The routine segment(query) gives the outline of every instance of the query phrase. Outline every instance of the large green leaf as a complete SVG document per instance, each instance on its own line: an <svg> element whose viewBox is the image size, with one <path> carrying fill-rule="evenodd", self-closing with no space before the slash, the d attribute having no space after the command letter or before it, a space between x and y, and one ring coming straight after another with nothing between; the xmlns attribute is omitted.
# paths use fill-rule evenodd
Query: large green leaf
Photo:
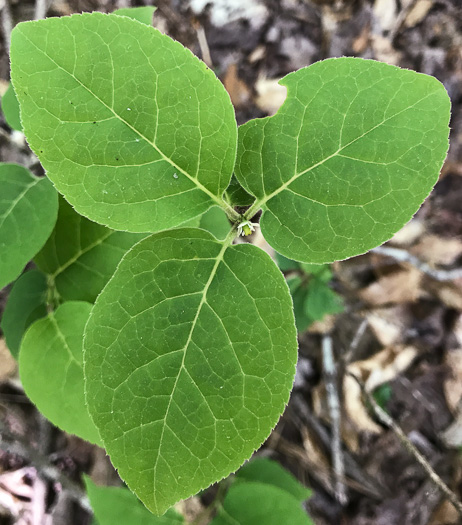
<svg viewBox="0 0 462 525"><path fill-rule="evenodd" d="M22 126L20 116L20 110L19 103L13 88L12 84L10 83L4 95L1 100L1 107L6 121L9 126L13 129L18 131L22 131Z"/></svg>
<svg viewBox="0 0 462 525"><path fill-rule="evenodd" d="M275 116L251 121L240 127L236 175L244 188L258 198L248 213L248 218L262 207L261 227L266 240L279 252L292 259L316 263L329 262L362 253L388 239L412 217L435 183L448 148L450 101L444 88L435 78L381 63L357 58L328 59L290 74L279 82L288 88L287 99Z"/></svg>
<svg viewBox="0 0 462 525"><path fill-rule="evenodd" d="M11 289L1 320L0 326L4 334L7 346L13 356L17 359L19 351L21 340L25 331L34 321L47 315L46 303L47 285L47 280L44 274L36 270L31 270L20 276Z"/></svg>
<svg viewBox="0 0 462 525"><path fill-rule="evenodd" d="M142 7L122 8L115 10L112 14L129 17L142 23L150 26L152 23L153 15L157 7L151 6L144 6Z"/></svg>
<svg viewBox="0 0 462 525"><path fill-rule="evenodd" d="M97 300L86 328L84 341L86 391L89 410L113 462L121 476L150 510L159 515L176 501L189 496L236 470L265 439L275 425L287 402L292 384L297 356L297 344L290 296L282 275L266 253L250 244L230 245L230 235L223 244L203 229L177 229L156 234L138 243L123 258L114 275Z"/></svg>
<svg viewBox="0 0 462 525"><path fill-rule="evenodd" d="M0 164L0 289L18 277L26 264L43 246L51 232L56 221L58 205L57 194L49 180L33 176L26 168L13 164Z"/></svg>
<svg viewBox="0 0 462 525"><path fill-rule="evenodd" d="M217 516L212 520L211 525L279 525L283 524L298 525L314 525L297 499L286 491L268 484L256 482L235 483L228 492L222 506L219 510Z"/></svg>
<svg viewBox="0 0 462 525"><path fill-rule="evenodd" d="M263 457L253 459L238 470L236 474L237 481L264 483L275 486L287 492L299 501L303 501L307 499L311 496L311 490L305 487L290 473L277 462Z"/></svg>
<svg viewBox="0 0 462 525"><path fill-rule="evenodd" d="M82 343L84 328L91 310L91 305L84 302L65 302L54 312L32 324L27 331L22 341L19 356L19 368L21 380L27 395L38 408L53 424L70 433L75 434L93 443L100 443L99 434L89 416L84 399L84 388Z"/></svg>
<svg viewBox="0 0 462 525"><path fill-rule="evenodd" d="M184 522L183 518L172 509L171 509L162 517L153 516L134 495L129 490L122 488L97 486L86 476L84 480L90 502L99 525L178 525Z"/></svg>
<svg viewBox="0 0 462 525"><path fill-rule="evenodd" d="M144 235L115 231L88 220L77 213L72 208L62 197L59 206L58 219L54 229L49 239L43 248L34 259L38 267L50 276L61 299L94 302L97 296L112 275L125 252L135 243L142 239Z"/></svg>
<svg viewBox="0 0 462 525"><path fill-rule="evenodd" d="M221 208L217 207L213 207L205 213L200 218L199 227L204 229L208 231L214 235L218 239L225 239L230 230L230 224L224 212Z"/></svg>
<svg viewBox="0 0 462 525"><path fill-rule="evenodd" d="M12 80L21 105L24 131L30 144L57 188L80 213L95 221L117 229L139 232L156 231L178 225L204 212L214 205L224 206L221 196L229 183L235 162L237 129L232 105L224 87L205 65L180 44L153 28L126 17L92 13L18 24L11 34L11 68Z"/></svg>

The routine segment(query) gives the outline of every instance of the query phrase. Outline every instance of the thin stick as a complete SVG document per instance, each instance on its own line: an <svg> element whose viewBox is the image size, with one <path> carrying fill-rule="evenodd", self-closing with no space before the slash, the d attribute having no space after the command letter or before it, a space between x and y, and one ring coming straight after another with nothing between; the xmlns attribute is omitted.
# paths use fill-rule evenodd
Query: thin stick
<svg viewBox="0 0 462 525"><path fill-rule="evenodd" d="M11 34L13 27L13 23L11 11L10 0L4 0L4 3L2 13L2 28L4 36L5 46L9 54Z"/></svg>
<svg viewBox="0 0 462 525"><path fill-rule="evenodd" d="M198 21L194 25L197 35L199 45L201 52L203 62L212 70L213 66L211 55L206 36L204 28L200 24Z"/></svg>
<svg viewBox="0 0 462 525"><path fill-rule="evenodd" d="M38 20L46 18L46 15L48 10L49 4L49 0L36 0L35 4L35 8L34 19Z"/></svg>
<svg viewBox="0 0 462 525"><path fill-rule="evenodd" d="M123 8L127 8L131 7L131 0L117 0L116 5L118 9Z"/></svg>
<svg viewBox="0 0 462 525"><path fill-rule="evenodd" d="M322 341L323 368L324 378L326 386L328 406L332 422L332 436L331 449L332 461L335 479L335 495L337 500L341 505L345 505L349 501L346 492L346 488L343 482L345 475L343 452L341 444L341 411L337 385L337 374L332 345L332 337L329 335L324 335Z"/></svg>
<svg viewBox="0 0 462 525"><path fill-rule="evenodd" d="M362 393L366 396L367 400L371 405L376 415L380 421L394 432L406 449L423 468L431 480L449 500L454 506L460 516L462 517L462 504L455 494L445 483L441 478L434 470L430 464L410 440L398 424L394 421L392 417L379 406L372 395L367 391L362 383L354 374L350 373L360 386Z"/></svg>
<svg viewBox="0 0 462 525"><path fill-rule="evenodd" d="M400 262L406 262L411 264L421 271L439 281L447 281L462 278L462 268L450 270L440 270L432 268L431 266L412 255L405 250L382 246L380 246L370 251L378 254L391 257Z"/></svg>
<svg viewBox="0 0 462 525"><path fill-rule="evenodd" d="M363 336L368 325L368 320L364 318L358 327L356 332L352 340L348 350L344 355L343 361L345 366L354 360L355 355L360 342L361 342Z"/></svg>

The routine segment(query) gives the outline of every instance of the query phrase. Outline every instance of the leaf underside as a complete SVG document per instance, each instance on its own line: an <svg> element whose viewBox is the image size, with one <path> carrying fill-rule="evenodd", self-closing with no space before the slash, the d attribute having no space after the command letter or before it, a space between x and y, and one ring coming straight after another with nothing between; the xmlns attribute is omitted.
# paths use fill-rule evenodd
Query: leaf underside
<svg viewBox="0 0 462 525"><path fill-rule="evenodd" d="M88 477L84 477L85 484L90 502L95 516L98 521L98 525L179 525L185 522L183 518L172 509L168 511L165 515L161 517L153 516L129 490L123 488L98 486L93 483Z"/></svg>
<svg viewBox="0 0 462 525"><path fill-rule="evenodd" d="M228 492L222 505L219 509L217 516L212 520L211 525L279 525L283 523L293 525L314 525L307 515L298 500L286 491L274 486L258 482L246 482L233 485Z"/></svg>
<svg viewBox="0 0 462 525"><path fill-rule="evenodd" d="M139 234L115 231L106 227L90 221L75 212L62 197L59 204L58 218L54 229L50 237L40 252L34 257L34 261L40 269L51 277L61 300L68 300L94 302L97 296L113 274L124 253L134 244L143 238L144 234Z"/></svg>
<svg viewBox="0 0 462 525"><path fill-rule="evenodd" d="M46 306L47 281L45 275L35 269L24 273L17 279L8 295L8 299L1 320L0 327L3 332L7 346L13 356L16 360L18 357L21 340L25 331L34 321L47 315Z"/></svg>
<svg viewBox="0 0 462 525"><path fill-rule="evenodd" d="M57 194L49 180L33 176L26 168L15 164L0 164L0 186L2 190L0 196L0 289L17 278L28 261L41 249L51 232L56 221L58 206Z"/></svg>
<svg viewBox="0 0 462 525"><path fill-rule="evenodd" d="M115 229L137 232L156 231L176 226L204 212L214 205L222 205L221 196L229 183L235 162L237 130L232 104L223 86L212 72L187 49L155 29L127 17L92 13L18 24L13 31L11 42L11 76L22 110L24 131L31 146L57 188L80 214Z"/></svg>
<svg viewBox="0 0 462 525"><path fill-rule="evenodd" d="M20 109L19 104L11 82L1 100L1 108L7 123L11 128L18 131L22 131L22 126L20 116Z"/></svg>
<svg viewBox="0 0 462 525"><path fill-rule="evenodd" d="M27 395L43 414L55 425L65 431L97 444L101 443L98 432L89 416L84 399L83 359L82 342L84 328L91 310L91 304L83 302L65 302L54 312L32 324L27 331L22 341L19 356L19 368L21 380Z"/></svg>
<svg viewBox="0 0 462 525"><path fill-rule="evenodd" d="M448 148L450 101L445 89L435 78L374 61L352 58L328 59L290 74L279 82L288 88L287 99L275 116L251 121L239 128L236 175L246 190L256 196L263 211L261 227L266 240L280 253L291 259L317 263L330 262L362 253L387 240L412 217L435 184Z"/></svg>
<svg viewBox="0 0 462 525"><path fill-rule="evenodd" d="M195 493L236 470L268 436L287 403L294 375L297 353L297 344L290 297L284 279L268 255L250 244L230 246L217 240L206 231L195 229L179 229L156 234L140 242L125 255L114 275L97 300L86 328L84 345L87 404L112 461L125 481L152 512L162 514L172 504Z"/></svg>

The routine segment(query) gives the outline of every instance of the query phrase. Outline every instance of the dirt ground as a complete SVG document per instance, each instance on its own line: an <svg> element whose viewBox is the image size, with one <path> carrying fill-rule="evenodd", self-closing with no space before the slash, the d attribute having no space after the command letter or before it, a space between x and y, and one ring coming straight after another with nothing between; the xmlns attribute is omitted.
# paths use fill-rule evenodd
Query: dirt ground
<svg viewBox="0 0 462 525"><path fill-rule="evenodd" d="M345 55L372 58L435 76L444 84L452 100L451 147L438 184L413 220L387 244L399 250L392 258L377 251L333 265L335 290L345 299L345 312L317 323L300 336L300 357L294 389L286 412L260 453L276 459L314 490L306 508L316 525L445 525L462 523L459 515L398 438L396 432L378 418L353 375L394 420L443 481L461 500L462 496L462 278L451 271L462 266L462 0L158 0L154 25L191 49L215 71L232 97L238 122L274 113L286 96L276 81L291 71L325 58ZM102 451L53 428L28 402L17 379L16 368L0 338L0 523L35 523L26 516L15 521L5 509L14 504L29 511L32 501L56 525L90 524L91 518L82 501L81 473L90 473L100 483L117 484L117 477ZM110 12L116 7L152 4L141 1L54 0L48 3L48 17L93 10ZM10 128L0 120L0 159L4 162L20 162L39 170L26 146L10 141ZM9 1L14 22L33 18L36 6L33 0ZM0 88L4 90L9 73L4 24L0 48ZM341 399L340 418L329 407L326 384L338 391ZM188 513L212 500L213 488L198 501L188 502ZM335 434L340 432L341 452L335 455L337 477L331 460ZM325 349L332 337L335 360L329 364ZM9 290L0 291L0 313Z"/></svg>

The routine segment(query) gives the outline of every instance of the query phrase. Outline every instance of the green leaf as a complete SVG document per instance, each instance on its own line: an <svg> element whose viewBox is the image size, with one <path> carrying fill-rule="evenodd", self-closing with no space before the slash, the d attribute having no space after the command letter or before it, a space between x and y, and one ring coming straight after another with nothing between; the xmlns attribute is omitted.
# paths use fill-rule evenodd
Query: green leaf
<svg viewBox="0 0 462 525"><path fill-rule="evenodd" d="M322 320L325 315L338 313L343 311L343 306L340 297L325 283L317 279L314 279L309 282L307 297L304 306L304 310L311 322Z"/></svg>
<svg viewBox="0 0 462 525"><path fill-rule="evenodd" d="M282 272L286 272L299 270L301 266L300 263L297 262L287 258L282 255L276 252L275 256L276 262L278 266Z"/></svg>
<svg viewBox="0 0 462 525"><path fill-rule="evenodd" d="M156 30L127 17L93 13L21 23L13 29L11 41L11 76L21 107L25 135L54 184L81 215L115 229L137 232L157 231L179 225L217 205L226 206L221 197L230 180L235 161L237 129L232 104L222 84L206 66L182 45Z"/></svg>
<svg viewBox="0 0 462 525"><path fill-rule="evenodd" d="M22 126L20 116L20 107L13 87L10 82L6 91L1 100L1 105L4 116L7 123L11 128L18 131L22 131Z"/></svg>
<svg viewBox="0 0 462 525"><path fill-rule="evenodd" d="M254 196L249 194L241 185L235 176L233 174L229 185L225 192L225 196L228 202L233 206L248 206L252 204L255 200Z"/></svg>
<svg viewBox="0 0 462 525"><path fill-rule="evenodd" d="M178 525L184 522L183 518L171 508L164 516L160 517L153 516L129 490L122 488L97 486L85 475L84 480L90 502L99 525L114 525L118 524L129 525Z"/></svg>
<svg viewBox="0 0 462 525"><path fill-rule="evenodd" d="M325 264L320 264L300 263L301 269L306 273L315 277L319 280L323 282L329 282L332 278L332 272L329 265Z"/></svg>
<svg viewBox="0 0 462 525"><path fill-rule="evenodd" d="M26 264L43 246L51 232L56 221L58 205L57 194L49 180L33 176L26 168L15 164L0 164L0 289L18 277Z"/></svg>
<svg viewBox="0 0 462 525"><path fill-rule="evenodd" d="M275 425L287 402L292 385L297 357L297 344L290 297L283 277L268 255L251 244L230 245L232 233L223 244L203 229L176 229L153 235L135 245L123 258L114 275L97 300L85 331L85 372L87 404L112 461L123 479L151 511L160 515L176 501L191 495L233 472L260 446Z"/></svg>
<svg viewBox="0 0 462 525"><path fill-rule="evenodd" d="M26 393L43 415L49 419L52 423L68 433L74 434L93 443L100 444L99 434L89 416L84 399L84 388L82 343L84 328L91 310L91 305L83 302L65 302L53 313L31 325L24 336L19 353L19 367L20 377Z"/></svg>
<svg viewBox="0 0 462 525"><path fill-rule="evenodd" d="M46 303L47 285L46 277L40 272L36 270L31 270L20 276L13 286L10 292L1 321L0 326L4 334L7 346L13 356L17 359L22 338L25 331L34 321L47 315Z"/></svg>
<svg viewBox="0 0 462 525"><path fill-rule="evenodd" d="M226 237L230 230L230 224L224 212L221 208L217 207L213 207L204 214L200 219L199 226L213 234L216 238L222 240Z"/></svg>
<svg viewBox="0 0 462 525"><path fill-rule="evenodd" d="M237 480L263 483L275 486L285 491L301 502L307 499L311 496L311 490L305 487L290 473L277 462L266 458L255 458L240 468L236 475Z"/></svg>
<svg viewBox="0 0 462 525"><path fill-rule="evenodd" d="M247 213L247 218L263 207L261 227L265 238L278 252L292 259L315 263L325 263L359 254L387 240L412 217L435 184L448 148L450 102L444 87L435 78L382 63L356 58L339 58L322 61L290 74L279 82L288 88L287 99L275 116L251 121L240 127L236 175L245 189L257 197L257 201Z"/></svg>
<svg viewBox="0 0 462 525"><path fill-rule="evenodd" d="M219 510L217 516L212 520L211 525L279 525L283 524L298 525L314 525L305 512L297 499L284 490L267 484L255 482L233 484L228 492L222 506Z"/></svg>
<svg viewBox="0 0 462 525"><path fill-rule="evenodd" d="M384 383L376 388L372 393L373 397L376 402L382 409L386 411L386 406L390 399L392 394L392 389L390 383Z"/></svg>
<svg viewBox="0 0 462 525"><path fill-rule="evenodd" d="M295 320L296 328L298 333L304 332L312 322L311 318L306 314L305 307L308 292L306 284L300 276L287 278L287 281L292 297Z"/></svg>
<svg viewBox="0 0 462 525"><path fill-rule="evenodd" d="M156 11L156 7L152 6L142 6L144 7L122 8L115 10L112 14L129 17L140 22L149 26L151 26L154 12Z"/></svg>
<svg viewBox="0 0 462 525"><path fill-rule="evenodd" d="M60 198L58 217L55 228L46 244L34 259L38 267L50 276L61 299L94 302L97 296L112 275L125 252L146 235L115 231L90 221L75 212L71 206L62 198Z"/></svg>

